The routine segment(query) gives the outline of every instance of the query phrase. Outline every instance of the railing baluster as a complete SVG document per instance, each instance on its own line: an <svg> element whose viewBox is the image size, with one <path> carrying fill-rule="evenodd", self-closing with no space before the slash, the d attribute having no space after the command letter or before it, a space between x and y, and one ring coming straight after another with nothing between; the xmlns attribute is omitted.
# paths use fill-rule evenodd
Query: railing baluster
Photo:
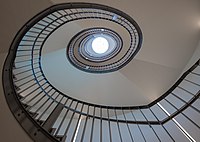
<svg viewBox="0 0 200 142"><path fill-rule="evenodd" d="M21 63L30 61L34 60L38 60L40 58L33 58L31 59L19 61L15 61L15 63Z"/></svg>
<svg viewBox="0 0 200 142"><path fill-rule="evenodd" d="M75 112L74 110L74 112L73 111L72 115L66 129L63 136L62 142L64 142L66 140L67 134L72 122ZM75 111L77 109L77 107L79 103L80 102L76 102Z"/></svg>
<svg viewBox="0 0 200 142"><path fill-rule="evenodd" d="M132 142L134 142L133 136L132 136L129 125L128 125L126 117L123 109L122 110L122 111L124 118L125 119L127 128L128 128L129 134L131 138Z"/></svg>
<svg viewBox="0 0 200 142"><path fill-rule="evenodd" d="M100 106L100 142L102 142L102 108Z"/></svg>
<svg viewBox="0 0 200 142"><path fill-rule="evenodd" d="M194 96L194 94L187 90L182 87L178 86L177 87L183 90L192 96Z"/></svg>
<svg viewBox="0 0 200 142"><path fill-rule="evenodd" d="M28 104L33 100L38 97L42 92L43 94L43 91L40 91L39 93L33 96L34 97L24 103ZM45 88L46 90L49 86L48 84L47 88L46 86ZM25 96L23 99L23 100L27 97L29 96ZM29 94L32 95L34 94ZM39 89L39 88L38 87L38 89ZM45 95L44 94L44 96L45 96ZM34 105L34 104L33 103L33 105Z"/></svg>
<svg viewBox="0 0 200 142"><path fill-rule="evenodd" d="M64 24L65 21L62 20L61 17L56 16L53 12L52 14L53 16L57 18L57 19L62 21ZM59 14L59 10L57 13ZM61 24L62 24L62 23L58 22Z"/></svg>
<svg viewBox="0 0 200 142"><path fill-rule="evenodd" d="M200 110L199 110L193 106L191 105L187 102L178 96L174 93L172 92L171 94L179 99L183 102L188 105L192 108L199 113L200 113Z"/></svg>
<svg viewBox="0 0 200 142"><path fill-rule="evenodd" d="M29 65L25 65L18 67L14 68L13 70L21 69L25 67L29 67L30 65L30 68L32 64L27 64ZM36 63L33 63L33 65L38 64L38 62L34 62Z"/></svg>
<svg viewBox="0 0 200 142"><path fill-rule="evenodd" d="M38 85L38 84L34 82L34 83L29 86L26 88L18 92L20 94L27 90L36 85ZM37 82L40 82L44 80L45 82L45 79L43 77L42 79ZM39 87L40 87L40 86L39 85Z"/></svg>
<svg viewBox="0 0 200 142"><path fill-rule="evenodd" d="M43 117L45 113L53 104L54 103L56 102L53 100L51 100L51 102L48 106L47 108L46 106L46 108L37 119L39 120ZM59 94L57 94L55 98L55 100L61 95ZM45 104L50 100L50 96L45 102L44 104ZM53 97L55 95L56 91L51 95ZM61 101L63 98L62 96ZM43 104L42 108L44 106Z"/></svg>
<svg viewBox="0 0 200 142"><path fill-rule="evenodd" d="M168 131L167 130L159 120L158 118L152 110L150 106L149 109L157 120L165 131L171 139L175 142L175 141Z"/></svg>
<svg viewBox="0 0 200 142"><path fill-rule="evenodd" d="M95 114L96 107L94 107L93 116L92 125L90 138L90 142L92 142L93 136L93 132L94 124L95 116L94 118Z"/></svg>
<svg viewBox="0 0 200 142"><path fill-rule="evenodd" d="M147 142L144 136L143 132L142 132L140 127L136 120L136 119L131 109L130 110L130 111L134 119L134 121L135 121L138 128L145 142Z"/></svg>
<svg viewBox="0 0 200 142"><path fill-rule="evenodd" d="M81 138L81 142L83 142L85 134L86 126L87 124L89 111L90 105L88 105L87 112L87 114L85 122L83 129L82 135Z"/></svg>
<svg viewBox="0 0 200 142"><path fill-rule="evenodd" d="M57 136L60 130L62 125L63 125L65 119L68 113L69 109L65 108L63 109L67 109L67 110L64 115L60 124L59 125L59 126L56 131L55 136ZM73 100L72 100L69 106L69 108L70 108L73 102ZM68 98L65 103L66 104L68 100Z"/></svg>
<svg viewBox="0 0 200 142"><path fill-rule="evenodd" d="M109 109L107 107L107 111L108 121L109 130L110 142L112 142L112 136L110 123L109 113Z"/></svg>
<svg viewBox="0 0 200 142"><path fill-rule="evenodd" d="M80 117L83 115L81 115L84 105L85 104L82 104L80 112L77 123L76 124L74 132L71 139L71 142L73 142L73 141L75 137L78 133L78 125L81 125L79 124L82 118Z"/></svg>
<svg viewBox="0 0 200 142"><path fill-rule="evenodd" d="M57 118L57 115L58 117L61 112L63 108L63 105L59 103L57 105L51 113L47 119L42 126L45 130L50 131L50 130L55 122Z"/></svg>
<svg viewBox="0 0 200 142"><path fill-rule="evenodd" d="M155 131L154 129L149 122L147 118L144 114L140 108L137 109L139 109L141 113L144 117L148 123L149 127L151 128L159 141L161 142L160 138L159 137Z"/></svg>
<svg viewBox="0 0 200 142"><path fill-rule="evenodd" d="M45 94L30 107L32 108L28 108L30 109L27 111L29 111L37 105L38 106L37 104L41 101L42 101L43 97L44 99L46 95ZM37 113L38 113L38 112L46 103L50 98L48 98L45 102L41 103L43 104L37 108L34 112ZM47 92L48 94L52 89L52 88Z"/></svg>
<svg viewBox="0 0 200 142"><path fill-rule="evenodd" d="M56 12L59 13L61 15L60 20L63 22L65 22L62 18L65 16L59 11Z"/></svg>
<svg viewBox="0 0 200 142"><path fill-rule="evenodd" d="M197 124L187 116L183 113L181 111L180 113L184 116L197 127L200 129L200 125L199 127L198 124ZM180 110L174 105L166 99L164 97L164 101L165 100L178 111Z"/></svg>
<svg viewBox="0 0 200 142"><path fill-rule="evenodd" d="M32 72L31 74L20 79L19 79L12 81L16 83L30 77L34 77L33 76ZM39 71L35 73L35 75L42 72ZM16 75L15 77L17 78Z"/></svg>
<svg viewBox="0 0 200 142"><path fill-rule="evenodd" d="M200 84L198 84L194 82L187 79L184 79L184 80L197 86L200 86Z"/></svg>
<svg viewBox="0 0 200 142"><path fill-rule="evenodd" d="M198 73L192 72L190 73L198 76L200 76L200 74Z"/></svg>
<svg viewBox="0 0 200 142"><path fill-rule="evenodd" d="M120 137L120 141L122 142L123 141L122 138L120 129L117 115L116 110L115 108L114 111L116 119L117 123L116 121L117 125L118 131Z"/></svg>
<svg viewBox="0 0 200 142"><path fill-rule="evenodd" d="M15 74L17 77L17 75L25 73L29 71L32 71L32 69L28 69L30 70L26 70L19 73ZM33 69L38 69L40 67L36 67Z"/></svg>
<svg viewBox="0 0 200 142"><path fill-rule="evenodd" d="M27 81L19 85L16 86L19 87L19 88L25 85L30 82L36 80L34 78L32 79ZM43 75L39 75L39 76L36 77L38 78L42 76Z"/></svg>

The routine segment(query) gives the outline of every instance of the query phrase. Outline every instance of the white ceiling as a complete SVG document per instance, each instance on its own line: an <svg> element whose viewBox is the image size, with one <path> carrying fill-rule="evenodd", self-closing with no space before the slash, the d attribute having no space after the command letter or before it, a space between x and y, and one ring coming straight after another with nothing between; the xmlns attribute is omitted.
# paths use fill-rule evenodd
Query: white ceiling
<svg viewBox="0 0 200 142"><path fill-rule="evenodd" d="M200 18L200 0L167 0L169 1L161 0L141 0L126 0L113 2L113 0L99 0L95 2L113 7L123 11L131 16L138 23L142 30L144 38L143 44L141 49L134 59L125 67L117 72L105 74L93 74L80 71L73 67L66 59L66 46L71 38L78 29L84 29L86 25L89 26L95 26L96 23L85 24L75 23L70 28L62 27L49 37L44 47L43 53L47 53L43 57L42 65L46 76L55 87L68 95L82 100L94 103L110 105L140 105L149 103L159 97L172 86L191 57L195 49L200 38L200 28L199 24ZM53 3L70 2L66 0L52 0ZM93 2L90 0L80 0L76 2Z"/></svg>
<svg viewBox="0 0 200 142"><path fill-rule="evenodd" d="M123 11L133 17L140 26L142 30L144 38L143 44L141 49L134 59L124 68L114 73L102 75L95 75L79 71L69 64L65 56L65 49L68 42L66 39L72 36L73 28L68 31L68 37L64 31L55 33L54 36L60 36L56 39L51 36L47 40L51 42L45 44L45 50L52 51L43 57L43 67L48 79L58 88L69 95L76 98L94 103L114 105L139 105L148 103L162 95L175 81L180 75L180 74L195 50L200 39L200 0L151 0L117 0L113 2L113 0L97 0L95 2L113 7ZM10 4L1 8L8 13L3 22L1 20L1 27L9 27L2 29L1 36L2 37L1 42L2 48L0 48L0 52L6 52L8 48L8 44L13 39L16 32L27 20L37 13L32 9L36 7L42 10L38 3L31 3L26 5L24 9L22 2L18 4L18 8L21 6L17 13L14 6L11 1ZM94 2L91 0L51 0L53 4L64 2ZM84 28L80 25L74 25L74 28ZM75 89L72 84L78 85ZM29 8L31 11L24 13ZM64 69L63 70L59 70L58 66ZM0 17L4 17L3 12ZM52 62L47 62L47 60L52 60ZM50 40L51 38L55 40Z"/></svg>

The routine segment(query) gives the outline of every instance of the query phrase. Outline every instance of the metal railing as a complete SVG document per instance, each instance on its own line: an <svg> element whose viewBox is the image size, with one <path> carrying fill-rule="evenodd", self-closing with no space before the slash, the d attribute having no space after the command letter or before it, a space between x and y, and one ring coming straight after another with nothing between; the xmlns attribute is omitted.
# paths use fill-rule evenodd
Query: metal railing
<svg viewBox="0 0 200 142"><path fill-rule="evenodd" d="M93 10L98 14L98 8L100 11L109 8L100 5L81 3L75 3L73 4L65 4L54 6L42 12L32 19L19 31L12 44L3 69L3 83L5 95L10 108L16 118L29 135L36 141L94 141L111 141L115 142L120 141L128 141L139 142L146 141L150 142L161 141L196 141L200 140L200 102L199 98L200 94L200 60L197 61L189 70L185 72L173 86L164 94L159 98L147 105L139 106L127 106L123 107L110 106L106 106L90 103L75 99L63 93L54 87L46 78L42 70L41 63L41 51L44 43L51 33L61 26L70 19L74 19L80 16L84 19L84 13L91 13L91 19L94 15ZM78 11L75 17L71 17L70 12Z"/></svg>

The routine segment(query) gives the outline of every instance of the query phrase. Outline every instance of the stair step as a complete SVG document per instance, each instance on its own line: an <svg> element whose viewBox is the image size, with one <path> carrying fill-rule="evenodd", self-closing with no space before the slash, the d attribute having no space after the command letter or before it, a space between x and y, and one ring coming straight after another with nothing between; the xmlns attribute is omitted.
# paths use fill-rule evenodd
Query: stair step
<svg viewBox="0 0 200 142"><path fill-rule="evenodd" d="M42 120L37 120L37 122L41 125L45 122Z"/></svg>
<svg viewBox="0 0 200 142"><path fill-rule="evenodd" d="M15 86L15 89L17 92L21 90L19 87Z"/></svg>
<svg viewBox="0 0 200 142"><path fill-rule="evenodd" d="M30 106L28 104L22 103L20 104L22 104L24 108L28 110Z"/></svg>
<svg viewBox="0 0 200 142"><path fill-rule="evenodd" d="M19 93L16 93L17 96L19 100L23 99L23 95L22 97ZM22 103L22 102L21 101L21 103Z"/></svg>
<svg viewBox="0 0 200 142"><path fill-rule="evenodd" d="M37 117L38 113L30 112L29 110L29 114L34 118Z"/></svg>
<svg viewBox="0 0 200 142"><path fill-rule="evenodd" d="M57 135L54 137L60 141L62 141L64 137L63 135Z"/></svg>
<svg viewBox="0 0 200 142"><path fill-rule="evenodd" d="M50 134L53 135L54 135L55 131L56 133L56 128L51 128L49 131Z"/></svg>
<svg viewBox="0 0 200 142"><path fill-rule="evenodd" d="M17 78L13 73L13 80L17 80Z"/></svg>

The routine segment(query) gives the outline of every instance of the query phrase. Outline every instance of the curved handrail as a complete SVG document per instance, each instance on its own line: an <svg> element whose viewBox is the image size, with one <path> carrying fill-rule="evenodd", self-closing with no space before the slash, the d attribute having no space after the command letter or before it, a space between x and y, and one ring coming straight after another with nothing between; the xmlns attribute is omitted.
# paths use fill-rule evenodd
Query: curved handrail
<svg viewBox="0 0 200 142"><path fill-rule="evenodd" d="M23 26L21 30L18 33L13 41L4 65L3 76L3 83L5 95L10 108L17 119L26 130L26 131L31 132L31 137L38 141L44 140L51 141L57 141L61 139L57 136L59 132L62 128L66 119L70 119L67 129L62 137L62 140L65 139L71 123L75 121L74 119L76 115L79 121L77 121L76 128L78 128L78 124L81 119L85 119L85 126L91 117L92 121L92 127L94 126L95 120L99 120L101 125L103 121L108 121L110 130L110 123L117 123L119 133L120 133L119 124L126 124L130 134L129 125L133 124L136 125L148 125L151 127L154 125L161 125L172 139L173 140L172 136L171 136L163 125L172 120L177 126L179 126L174 120L176 116L183 115L193 124L199 129L199 124L194 121L184 114L184 110L191 108L199 113L199 109L191 105L199 99L200 91L198 90L195 94L180 86L185 81L194 86L198 89L200 85L194 81L186 79L186 77L192 74L199 78L199 73L194 72L195 68L199 68L200 59L187 71L183 74L173 86L163 95L154 101L147 105L137 106L108 106L95 104L82 101L68 96L57 89L47 80L42 70L41 63L41 52L43 45L48 37L58 28L64 24L64 19L61 23L57 21L70 15L65 10L65 15L59 13L61 10L71 8L96 8L101 10L105 10L109 8L101 5L81 3L76 3L74 4L63 4L50 7L37 15ZM191 95L187 101L183 99L177 94L175 92L177 88ZM168 97L172 97L172 96L182 102L182 105L178 108L175 104L171 103ZM65 110L63 118L60 122L60 125L56 128L56 132L52 133L53 126L59 119ZM50 15L55 16L56 11L60 16L50 22L43 20ZM175 110L169 113L162 105L166 103ZM148 111L154 118L152 121L144 111ZM163 117L159 119L158 114L163 112ZM136 118L139 113L143 118ZM159 139L154 129L152 129L157 138ZM117 10L111 8L114 12L118 12ZM153 108L157 106L158 112ZM54 22L58 23L57 28ZM33 31L33 27L38 30ZM44 99L43 104L39 104ZM73 139L75 136L75 130L74 132ZM47 107L42 110L45 105ZM129 115L133 116L130 119ZM29 34L31 30L33 33ZM50 106L53 108L49 110ZM54 114L58 114L55 117ZM27 93L23 92L30 91ZM41 21L45 23L42 24ZM24 121L25 118L26 124Z"/></svg>

